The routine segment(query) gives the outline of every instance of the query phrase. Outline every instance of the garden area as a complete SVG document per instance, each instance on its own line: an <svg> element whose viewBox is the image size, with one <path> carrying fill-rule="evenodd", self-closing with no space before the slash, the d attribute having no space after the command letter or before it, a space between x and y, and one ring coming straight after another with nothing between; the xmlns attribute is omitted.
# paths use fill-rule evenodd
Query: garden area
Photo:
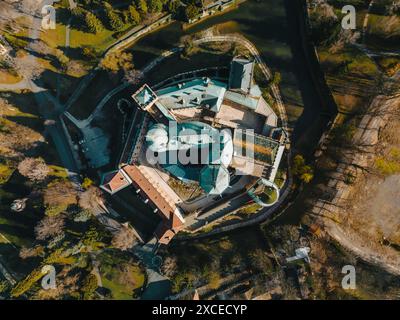
<svg viewBox="0 0 400 320"><path fill-rule="evenodd" d="M103 288L110 290L110 299L121 300L127 300L139 298L146 283L146 277L145 270L138 263L133 260L132 256L113 250L105 250L96 256L96 259L100 264L99 272L101 277Z"/></svg>

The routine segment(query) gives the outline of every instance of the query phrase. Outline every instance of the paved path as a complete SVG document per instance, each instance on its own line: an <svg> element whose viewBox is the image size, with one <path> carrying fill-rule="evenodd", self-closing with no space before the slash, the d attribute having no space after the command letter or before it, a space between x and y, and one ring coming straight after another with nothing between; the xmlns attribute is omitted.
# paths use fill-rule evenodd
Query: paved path
<svg viewBox="0 0 400 320"><path fill-rule="evenodd" d="M74 172L79 172L69 144L64 131L58 117L54 118L54 111L62 107L59 101L46 90L35 92L37 85L32 80L28 80L30 90L34 92L34 97L39 107L39 111L44 118L56 120L55 124L46 127L46 131L51 137L55 145L63 165L68 171L70 175ZM27 47L29 48L32 42L39 39L39 32L41 25L41 19L33 16L33 21L29 36L31 40ZM32 55L29 55L29 59L31 59L31 63L36 63L36 57ZM40 80L36 81L40 84Z"/></svg>
<svg viewBox="0 0 400 320"><path fill-rule="evenodd" d="M86 127L90 125L94 118L100 114L103 108L112 97L125 89L130 86L130 83L124 82L118 86L107 93L97 105L95 109L87 119L81 120L75 118L72 114L67 111L63 114L80 129L84 129ZM158 57L146 65L141 71L144 75L150 71L161 62L166 58L180 51L182 48L178 47L164 52ZM80 94L80 90L84 87L81 87L75 92L79 91L78 94L73 93L76 97L73 99L76 100ZM92 77L86 79L89 82L94 78ZM65 110L67 110L69 106L65 106Z"/></svg>

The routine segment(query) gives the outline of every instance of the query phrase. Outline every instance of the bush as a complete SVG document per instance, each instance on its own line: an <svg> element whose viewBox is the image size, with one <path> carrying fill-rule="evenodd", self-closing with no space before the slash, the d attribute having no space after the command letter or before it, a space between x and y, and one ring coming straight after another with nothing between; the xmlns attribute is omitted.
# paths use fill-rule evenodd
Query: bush
<svg viewBox="0 0 400 320"><path fill-rule="evenodd" d="M104 28L103 24L101 22L93 13L89 12L87 12L85 16L85 21L89 31L92 33L94 33L101 32Z"/></svg>
<svg viewBox="0 0 400 320"><path fill-rule="evenodd" d="M292 168L293 174L297 176L298 178L304 182L308 183L313 179L314 175L314 174L313 170L311 166L305 164L305 160L303 156L301 155L296 155L293 160Z"/></svg>
<svg viewBox="0 0 400 320"><path fill-rule="evenodd" d="M169 13L174 14L174 15L178 13L178 10L180 6L180 1L176 0L170 0L167 4L167 9Z"/></svg>
<svg viewBox="0 0 400 320"><path fill-rule="evenodd" d="M115 52L110 54L109 54L103 59L101 63L101 67L105 70L111 71L112 73L116 73L120 70L129 70L133 68L132 58L132 54L124 52Z"/></svg>
<svg viewBox="0 0 400 320"><path fill-rule="evenodd" d="M90 274L84 279L81 289L83 295L83 299L88 299L92 298L94 293L96 290L98 286L96 275Z"/></svg>
<svg viewBox="0 0 400 320"><path fill-rule="evenodd" d="M109 24L112 30L117 30L121 29L124 25L122 20L117 12L113 10L112 6L109 3L105 2L104 5Z"/></svg>
<svg viewBox="0 0 400 320"><path fill-rule="evenodd" d="M31 288L43 275L41 268L41 267L34 270L24 279L17 284L11 291L11 296L15 298L19 297Z"/></svg>
<svg viewBox="0 0 400 320"><path fill-rule="evenodd" d="M380 157L375 160L375 164L379 172L383 175L392 175L400 172L400 165L399 161L388 159L382 158L384 157Z"/></svg>
<svg viewBox="0 0 400 320"><path fill-rule="evenodd" d="M192 4L189 4L185 9L184 11L186 20L189 21L190 21L197 17L199 13L199 8Z"/></svg>
<svg viewBox="0 0 400 320"><path fill-rule="evenodd" d="M209 273L207 279L208 277L208 285L210 289L217 289L220 285L221 280L220 277L219 273L213 271Z"/></svg>
<svg viewBox="0 0 400 320"><path fill-rule="evenodd" d="M129 15L132 22L137 25L141 22L141 18L139 13L135 7L131 5L130 7L129 5Z"/></svg>

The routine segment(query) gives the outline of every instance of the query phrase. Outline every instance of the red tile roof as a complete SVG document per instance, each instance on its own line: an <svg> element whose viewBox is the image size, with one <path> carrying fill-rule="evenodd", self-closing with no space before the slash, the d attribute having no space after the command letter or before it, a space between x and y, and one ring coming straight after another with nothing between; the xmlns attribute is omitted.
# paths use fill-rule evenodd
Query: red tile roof
<svg viewBox="0 0 400 320"><path fill-rule="evenodd" d="M102 184L103 188L108 190L111 194L123 188L128 186L130 183L120 171L114 172L116 171L105 174L103 177Z"/></svg>
<svg viewBox="0 0 400 320"><path fill-rule="evenodd" d="M171 229L163 222L161 222L157 228L154 234L158 240L158 242L165 245L169 243L175 235L176 233Z"/></svg>
<svg viewBox="0 0 400 320"><path fill-rule="evenodd" d="M164 198L160 194L156 188L150 182L141 172L136 166L132 165L128 165L122 168L130 178L134 186L144 192L149 200L158 208L158 212L164 220L168 221L167 227L174 229L182 228L183 224L179 217L175 215L175 208L172 208Z"/></svg>

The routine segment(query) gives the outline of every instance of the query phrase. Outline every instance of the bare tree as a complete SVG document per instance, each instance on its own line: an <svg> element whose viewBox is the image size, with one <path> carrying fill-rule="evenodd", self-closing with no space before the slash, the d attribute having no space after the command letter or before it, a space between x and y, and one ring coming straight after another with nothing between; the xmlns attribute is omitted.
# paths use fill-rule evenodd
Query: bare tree
<svg viewBox="0 0 400 320"><path fill-rule="evenodd" d="M50 48L44 41L40 40L34 40L30 45L30 50L35 51L33 52L39 53L43 55L49 55L53 53L53 49Z"/></svg>
<svg viewBox="0 0 400 320"><path fill-rule="evenodd" d="M79 199L79 205L84 209L89 210L91 211L99 206L99 202L103 201L102 195L102 191L98 188L94 186L90 186L87 190L80 194Z"/></svg>
<svg viewBox="0 0 400 320"><path fill-rule="evenodd" d="M25 259L32 257L36 257L40 255L43 251L43 247L39 245L37 246L29 248L27 247L22 247L19 253L20 258Z"/></svg>
<svg viewBox="0 0 400 320"><path fill-rule="evenodd" d="M42 158L26 158L20 162L18 166L18 170L20 174L24 176L33 181L43 181L47 176L49 172L49 168L48 167Z"/></svg>
<svg viewBox="0 0 400 320"><path fill-rule="evenodd" d="M164 275L168 277L172 277L176 274L178 269L177 264L177 258L173 256L167 256L164 260L162 266L161 265L161 270Z"/></svg>
<svg viewBox="0 0 400 320"><path fill-rule="evenodd" d="M139 71L141 70L132 69L130 70L125 71L124 80L129 83L133 85L137 85L138 84L143 80L144 76L143 72Z"/></svg>
<svg viewBox="0 0 400 320"><path fill-rule="evenodd" d="M19 75L27 79L33 80L37 78L41 75L44 70L44 68L39 62L35 61L34 57L27 55L29 56L24 56L15 58L14 61L14 67L16 71L17 71Z"/></svg>
<svg viewBox="0 0 400 320"><path fill-rule="evenodd" d="M131 227L128 227L130 226L123 224L125 225L122 225L119 231L114 235L112 241L112 245L116 248L125 251L133 247L133 246L136 242L136 237L134 232Z"/></svg>
<svg viewBox="0 0 400 320"><path fill-rule="evenodd" d="M62 215L59 215L55 216L46 216L39 222L35 228L36 238L38 240L44 240L50 237L53 237L57 235L62 233L65 225L65 217Z"/></svg>
<svg viewBox="0 0 400 320"><path fill-rule="evenodd" d="M77 204L77 192L71 182L65 179L54 181L48 185L44 192L44 202L46 206L46 214L50 216L59 214L59 213L64 211L71 205Z"/></svg>

